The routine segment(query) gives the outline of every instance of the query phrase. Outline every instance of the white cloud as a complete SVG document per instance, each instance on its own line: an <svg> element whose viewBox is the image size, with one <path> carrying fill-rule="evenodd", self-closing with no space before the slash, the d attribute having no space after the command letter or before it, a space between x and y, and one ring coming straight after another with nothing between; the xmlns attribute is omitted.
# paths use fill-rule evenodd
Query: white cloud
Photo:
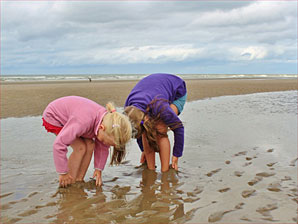
<svg viewBox="0 0 298 224"><path fill-rule="evenodd" d="M295 15L296 10L293 6L293 2L276 2L262 1L258 1L246 6L240 8L236 8L226 11L219 9L204 12L196 19L192 22L197 25L208 26L231 26L248 25L253 24L277 22L285 19L289 16Z"/></svg>
<svg viewBox="0 0 298 224"><path fill-rule="evenodd" d="M242 58L250 60L257 59L263 59L267 56L267 52L266 48L262 47L254 46L250 46L250 47L243 49L240 54L242 57Z"/></svg>
<svg viewBox="0 0 298 224"><path fill-rule="evenodd" d="M145 62L160 63L170 61L181 61L189 59L194 57L202 51L200 49L196 49L186 45L179 45L173 46L169 46L144 46L136 48L134 47L128 47L117 49L115 52L116 57L123 63L147 63Z"/></svg>
<svg viewBox="0 0 298 224"><path fill-rule="evenodd" d="M73 51L66 53L68 54L63 53L63 57L68 57L67 63L75 64L82 60L90 64L125 64L148 63L162 63L170 61L174 61L178 62L197 57L201 52L202 54L202 49L196 49L191 46L185 45L168 46L164 46L150 45L152 46L130 47L126 47L110 49L104 49L98 48L90 50L84 52L78 51Z"/></svg>

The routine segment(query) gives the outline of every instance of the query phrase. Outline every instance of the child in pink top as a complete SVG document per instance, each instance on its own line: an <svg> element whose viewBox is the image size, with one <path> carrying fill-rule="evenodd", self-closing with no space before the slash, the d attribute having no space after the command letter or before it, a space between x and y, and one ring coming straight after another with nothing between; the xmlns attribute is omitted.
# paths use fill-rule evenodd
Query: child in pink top
<svg viewBox="0 0 298 224"><path fill-rule="evenodd" d="M110 146L114 146L113 155L111 159L111 164L119 164L125 156L125 144L130 140L132 131L130 122L126 116L120 113L116 112L115 108L112 103L108 103L106 108L86 98L75 96L67 96L55 100L47 106L43 114L43 124L48 132L52 132L57 136L54 142L53 151L54 161L57 173L59 173L59 182L60 186L64 187L76 181L83 181L92 157L94 150L94 166L95 170L93 176L96 177L96 185L102 185L101 173L105 166L109 151ZM72 146L73 151L67 160L67 147Z"/></svg>

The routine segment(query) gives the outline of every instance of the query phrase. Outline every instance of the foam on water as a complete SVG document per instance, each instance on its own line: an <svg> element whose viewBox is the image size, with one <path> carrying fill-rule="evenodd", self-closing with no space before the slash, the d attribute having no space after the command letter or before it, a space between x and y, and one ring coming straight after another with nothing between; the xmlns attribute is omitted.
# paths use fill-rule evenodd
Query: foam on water
<svg viewBox="0 0 298 224"><path fill-rule="evenodd" d="M47 74L49 75L2 75L0 80L5 83L16 82L42 81L88 81L90 77L93 81L105 80L139 80L150 74L96 74L76 75L77 74L70 75L53 75ZM246 79L278 79L297 78L297 74L176 74L184 79L237 79L241 78Z"/></svg>

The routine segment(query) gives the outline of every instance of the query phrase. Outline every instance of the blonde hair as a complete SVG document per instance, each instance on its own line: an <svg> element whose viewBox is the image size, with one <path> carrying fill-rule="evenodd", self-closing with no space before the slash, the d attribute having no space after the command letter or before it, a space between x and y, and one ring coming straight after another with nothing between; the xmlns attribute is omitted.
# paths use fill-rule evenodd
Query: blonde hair
<svg viewBox="0 0 298 224"><path fill-rule="evenodd" d="M123 159L124 159L126 152L125 144L131 139L132 133L132 129L131 124L128 118L128 117L121 113L117 112L116 111L114 104L110 102L108 102L106 106L106 108L108 112L104 117L104 118L102 122L105 127L105 131L108 135L112 135L114 138L115 142L115 146L113 147L113 151L110 164L112 165L115 164L120 164Z"/></svg>

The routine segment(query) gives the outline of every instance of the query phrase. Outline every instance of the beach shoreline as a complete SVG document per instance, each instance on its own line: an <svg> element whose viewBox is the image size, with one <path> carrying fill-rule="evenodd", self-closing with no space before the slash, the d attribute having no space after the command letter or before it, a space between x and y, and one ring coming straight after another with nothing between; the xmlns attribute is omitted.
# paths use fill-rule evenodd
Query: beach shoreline
<svg viewBox="0 0 298 224"><path fill-rule="evenodd" d="M104 106L108 101L112 101L119 107L123 106L127 96L138 80L97 80L91 82L87 81L49 81L15 82L5 83L1 81L1 118L15 117L34 116L41 115L45 107L53 100L63 96L72 95L82 96L90 99ZM188 97L187 101L193 101L207 98L230 95L240 95L263 92L298 90L297 79L241 79L185 79L188 92Z"/></svg>

